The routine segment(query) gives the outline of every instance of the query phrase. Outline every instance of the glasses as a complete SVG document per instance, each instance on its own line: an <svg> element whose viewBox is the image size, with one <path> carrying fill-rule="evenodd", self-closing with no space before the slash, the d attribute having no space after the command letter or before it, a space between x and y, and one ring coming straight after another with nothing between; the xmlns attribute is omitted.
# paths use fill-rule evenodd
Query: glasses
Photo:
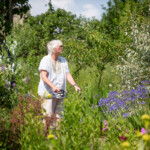
<svg viewBox="0 0 150 150"><path fill-rule="evenodd" d="M61 44L59 47L63 48L63 46Z"/></svg>

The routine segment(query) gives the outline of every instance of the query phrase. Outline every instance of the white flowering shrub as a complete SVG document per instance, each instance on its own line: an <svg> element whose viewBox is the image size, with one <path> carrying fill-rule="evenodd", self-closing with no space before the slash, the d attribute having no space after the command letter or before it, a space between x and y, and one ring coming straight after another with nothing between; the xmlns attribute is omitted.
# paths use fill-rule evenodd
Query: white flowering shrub
<svg viewBox="0 0 150 150"><path fill-rule="evenodd" d="M22 70L21 62L16 59L15 49L17 44L18 43L13 43L12 45L10 42L10 45L3 45L2 50L0 54L0 92L0 97L1 101L0 102L0 106L5 107L3 106L10 108L16 105L17 101L17 95L19 92L24 90L25 89L21 86L22 82L22 73L21 68Z"/></svg>
<svg viewBox="0 0 150 150"><path fill-rule="evenodd" d="M127 37L128 37L132 40L131 41L127 46L125 50L126 59L120 58L122 63L122 65L118 65L116 69L120 70L122 78L123 88L131 89L132 87L136 87L139 83L140 81L145 80L150 80L150 32L149 34L150 28L150 20L143 19L143 21L139 23L139 18L135 19L132 15L129 22L129 29L127 25L126 28L128 28L125 33Z"/></svg>

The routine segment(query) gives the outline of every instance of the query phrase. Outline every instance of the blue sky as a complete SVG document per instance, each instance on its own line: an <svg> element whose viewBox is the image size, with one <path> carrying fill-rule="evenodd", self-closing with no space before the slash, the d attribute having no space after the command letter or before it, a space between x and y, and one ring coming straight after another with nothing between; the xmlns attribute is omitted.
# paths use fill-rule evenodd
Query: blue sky
<svg viewBox="0 0 150 150"><path fill-rule="evenodd" d="M88 18L90 18L94 17L98 19L101 19L101 16L104 11L101 5L104 5L102 6L107 7L107 4L108 0L51 0L52 4L53 5L55 9L60 8L67 10L65 11L70 11L78 16L80 15L84 16ZM31 9L31 15L35 16L37 15L41 15L39 14L44 13L46 12L48 8L47 3L48 5L49 0L29 0L29 4L30 4L32 8Z"/></svg>

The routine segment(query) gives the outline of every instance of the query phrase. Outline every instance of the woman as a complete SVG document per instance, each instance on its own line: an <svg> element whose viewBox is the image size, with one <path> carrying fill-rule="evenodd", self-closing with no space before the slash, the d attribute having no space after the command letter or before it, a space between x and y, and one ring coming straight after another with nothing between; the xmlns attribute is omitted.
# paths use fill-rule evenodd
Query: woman
<svg viewBox="0 0 150 150"><path fill-rule="evenodd" d="M62 53L63 48L62 43L60 40L53 40L47 43L47 45L48 55L43 57L41 61L39 66L40 76L40 80L38 88L38 93L41 97L45 98L45 100L43 104L43 107L46 111L46 115L50 116L57 113L57 118L61 117L61 113L63 112L63 106L64 94L63 96L58 98L56 95L63 90L64 92L66 89L66 78L70 84L74 87L76 91L80 90L80 88L78 87L69 71L68 64L65 58L60 56Z"/></svg>

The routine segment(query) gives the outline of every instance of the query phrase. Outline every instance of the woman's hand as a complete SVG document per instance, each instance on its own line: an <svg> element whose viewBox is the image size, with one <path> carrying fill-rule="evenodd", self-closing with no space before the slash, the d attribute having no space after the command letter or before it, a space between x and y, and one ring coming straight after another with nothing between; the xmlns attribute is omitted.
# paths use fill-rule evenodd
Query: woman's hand
<svg viewBox="0 0 150 150"><path fill-rule="evenodd" d="M71 74L69 73L67 73L66 76L67 79L70 84L74 87L76 91L81 91L81 90L77 85L74 80Z"/></svg>
<svg viewBox="0 0 150 150"><path fill-rule="evenodd" d="M74 87L76 91L81 91L81 90L76 84Z"/></svg>
<svg viewBox="0 0 150 150"><path fill-rule="evenodd" d="M60 92L60 88L59 88L55 86L54 87L53 85L52 90L57 93L58 92Z"/></svg>
<svg viewBox="0 0 150 150"><path fill-rule="evenodd" d="M41 72L41 76L44 82L51 88L53 88L51 89L55 92L59 92L61 90L53 84L47 77L47 73L48 75L47 71L43 70Z"/></svg>

